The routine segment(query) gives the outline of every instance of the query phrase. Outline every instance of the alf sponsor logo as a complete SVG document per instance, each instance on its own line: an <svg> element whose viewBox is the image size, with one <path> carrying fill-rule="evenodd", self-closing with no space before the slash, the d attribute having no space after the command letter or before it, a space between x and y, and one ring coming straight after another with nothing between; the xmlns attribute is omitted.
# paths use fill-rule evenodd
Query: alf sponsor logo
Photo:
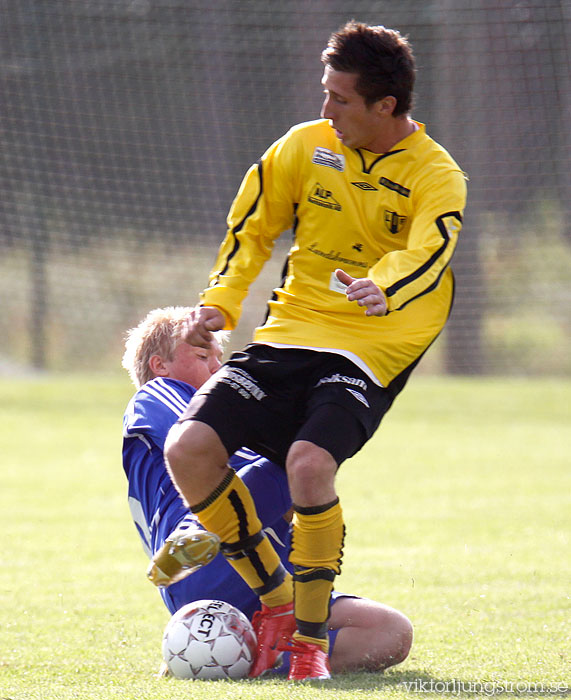
<svg viewBox="0 0 571 700"><path fill-rule="evenodd" d="M342 207L333 196L331 191L323 187L320 183L316 183L308 197L308 202L330 209L337 211L341 211Z"/></svg>

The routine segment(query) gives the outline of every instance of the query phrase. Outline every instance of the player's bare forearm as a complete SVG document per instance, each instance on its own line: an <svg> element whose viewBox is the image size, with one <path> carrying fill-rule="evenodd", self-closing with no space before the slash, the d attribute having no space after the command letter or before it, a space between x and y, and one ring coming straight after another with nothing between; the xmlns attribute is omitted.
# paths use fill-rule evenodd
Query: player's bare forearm
<svg viewBox="0 0 571 700"><path fill-rule="evenodd" d="M209 349L212 341L212 332L223 329L225 325L225 318L222 312L216 307L198 306L193 309L192 313L187 322L186 327L182 335L182 339L191 345Z"/></svg>
<svg viewBox="0 0 571 700"><path fill-rule="evenodd" d="M337 279L347 287L345 291L348 301L356 301L359 306L365 307L365 314L368 316L384 316L387 312L387 303L386 298L382 290L371 280L367 278L354 278L342 270L337 268L336 273Z"/></svg>

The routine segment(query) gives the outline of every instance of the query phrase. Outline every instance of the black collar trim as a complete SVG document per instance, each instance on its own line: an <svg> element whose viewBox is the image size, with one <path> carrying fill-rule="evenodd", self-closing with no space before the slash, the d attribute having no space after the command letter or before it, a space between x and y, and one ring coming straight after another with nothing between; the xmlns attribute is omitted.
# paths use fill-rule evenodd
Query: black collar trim
<svg viewBox="0 0 571 700"><path fill-rule="evenodd" d="M361 159L362 167L362 171L366 174L370 174L374 166L379 162L385 158L392 155L402 152L407 149L399 149L392 151L388 152L378 156L371 164L367 169L366 161L361 149L356 149Z"/></svg>

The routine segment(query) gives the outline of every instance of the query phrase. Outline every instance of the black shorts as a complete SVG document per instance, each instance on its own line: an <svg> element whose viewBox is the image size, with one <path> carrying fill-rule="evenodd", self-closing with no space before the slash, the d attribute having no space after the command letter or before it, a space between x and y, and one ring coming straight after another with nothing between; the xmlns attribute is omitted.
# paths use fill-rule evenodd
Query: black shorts
<svg viewBox="0 0 571 700"><path fill-rule="evenodd" d="M328 451L339 464L356 453L374 433L395 398L375 383L351 361L336 353L290 348L283 349L259 344L252 344L240 352L235 352L216 374L197 392L179 421L196 420L208 424L217 432L229 455L244 445L284 467L289 446L297 440L307 440Z"/></svg>

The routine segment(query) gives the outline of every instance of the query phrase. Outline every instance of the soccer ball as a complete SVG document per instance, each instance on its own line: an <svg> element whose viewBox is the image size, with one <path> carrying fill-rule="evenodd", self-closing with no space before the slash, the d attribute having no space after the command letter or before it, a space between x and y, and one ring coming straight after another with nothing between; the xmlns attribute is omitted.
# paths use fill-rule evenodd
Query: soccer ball
<svg viewBox="0 0 571 700"><path fill-rule="evenodd" d="M200 600L186 605L177 611L168 622L163 635L162 648L163 657L171 674L179 679L239 679L247 676L253 663L257 642L255 632L248 618L239 610L226 602L215 600Z"/></svg>

